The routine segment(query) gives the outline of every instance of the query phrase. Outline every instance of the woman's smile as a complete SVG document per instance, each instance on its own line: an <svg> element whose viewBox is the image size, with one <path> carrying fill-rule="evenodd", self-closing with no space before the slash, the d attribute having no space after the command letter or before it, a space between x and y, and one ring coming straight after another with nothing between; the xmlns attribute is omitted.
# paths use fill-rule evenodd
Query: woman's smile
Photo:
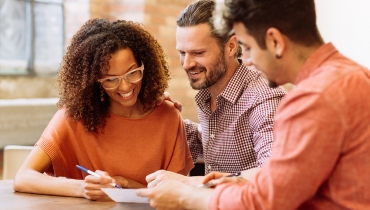
<svg viewBox="0 0 370 210"><path fill-rule="evenodd" d="M134 90L134 89L129 92L124 94L122 93L118 93L121 97L125 98L131 96L133 94Z"/></svg>

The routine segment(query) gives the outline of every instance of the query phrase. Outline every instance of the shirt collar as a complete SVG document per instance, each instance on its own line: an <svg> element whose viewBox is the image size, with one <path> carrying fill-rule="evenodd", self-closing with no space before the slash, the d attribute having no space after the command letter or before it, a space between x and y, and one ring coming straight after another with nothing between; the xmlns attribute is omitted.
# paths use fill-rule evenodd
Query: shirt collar
<svg viewBox="0 0 370 210"><path fill-rule="evenodd" d="M338 51L334 46L332 43L328 43L319 47L313 54L309 56L305 63L303 65L296 79L295 84L296 85L303 80L307 78L325 61L335 53L339 52Z"/></svg>
<svg viewBox="0 0 370 210"><path fill-rule="evenodd" d="M238 99L243 92L245 88L245 86L249 84L250 83L246 81L248 78L249 71L248 69L245 65L241 64L239 66L225 88L217 98L221 97L233 104L236 103ZM195 99L198 106L199 107L204 107L204 105L210 101L211 95L211 94L207 87L206 89L202 89L196 94ZM240 59L238 63L241 63Z"/></svg>

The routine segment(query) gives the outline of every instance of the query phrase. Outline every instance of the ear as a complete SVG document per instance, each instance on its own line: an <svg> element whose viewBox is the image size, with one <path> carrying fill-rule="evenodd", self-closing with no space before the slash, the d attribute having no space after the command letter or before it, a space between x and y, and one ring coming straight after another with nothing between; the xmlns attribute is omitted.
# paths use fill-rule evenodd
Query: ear
<svg viewBox="0 0 370 210"><path fill-rule="evenodd" d="M229 53L228 54L229 57L233 57L237 51L238 47L239 47L237 39L235 35L232 35L229 39L225 46L225 53Z"/></svg>
<svg viewBox="0 0 370 210"><path fill-rule="evenodd" d="M281 58L282 57L284 53L286 48L286 43L283 34L277 29L272 27L267 29L265 37L265 41L267 49L274 53L277 58Z"/></svg>

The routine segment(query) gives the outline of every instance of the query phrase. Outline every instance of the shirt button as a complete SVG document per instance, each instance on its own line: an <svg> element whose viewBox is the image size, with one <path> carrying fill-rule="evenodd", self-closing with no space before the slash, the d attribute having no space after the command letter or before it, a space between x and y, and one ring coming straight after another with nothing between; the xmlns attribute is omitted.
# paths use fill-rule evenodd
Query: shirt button
<svg viewBox="0 0 370 210"><path fill-rule="evenodd" d="M208 169L211 170L211 165L208 165Z"/></svg>
<svg viewBox="0 0 370 210"><path fill-rule="evenodd" d="M202 133L202 128L200 123L197 128L198 132L201 133Z"/></svg>
<svg viewBox="0 0 370 210"><path fill-rule="evenodd" d="M215 138L215 134L211 134L210 137L211 139Z"/></svg>

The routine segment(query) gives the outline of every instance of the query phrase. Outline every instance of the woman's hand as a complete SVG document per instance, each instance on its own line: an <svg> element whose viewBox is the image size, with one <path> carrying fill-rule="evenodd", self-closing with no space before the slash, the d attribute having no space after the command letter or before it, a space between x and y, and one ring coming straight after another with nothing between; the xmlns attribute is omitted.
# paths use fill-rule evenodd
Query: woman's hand
<svg viewBox="0 0 370 210"><path fill-rule="evenodd" d="M97 170L94 172L98 174L102 177L98 177L90 175L86 176L82 185L82 192L85 198L93 200L97 200L108 196L100 189L103 188L110 188L114 187L110 184L115 182L115 180L111 177L110 177L108 173L104 171Z"/></svg>
<svg viewBox="0 0 370 210"><path fill-rule="evenodd" d="M130 179L120 176L113 176L113 177L117 184L123 188L129 188L133 189L140 188L144 188L147 186L140 183Z"/></svg>

